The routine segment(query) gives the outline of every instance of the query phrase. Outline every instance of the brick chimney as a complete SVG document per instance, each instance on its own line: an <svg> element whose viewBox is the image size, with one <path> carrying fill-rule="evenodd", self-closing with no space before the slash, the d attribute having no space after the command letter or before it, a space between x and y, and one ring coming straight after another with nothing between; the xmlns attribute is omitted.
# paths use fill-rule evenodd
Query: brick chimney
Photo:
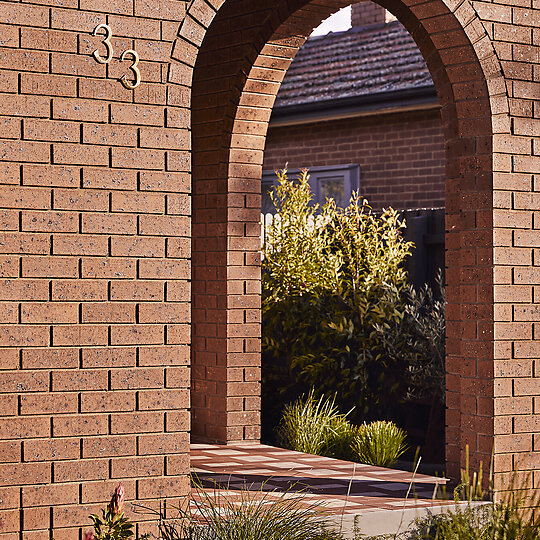
<svg viewBox="0 0 540 540"><path fill-rule="evenodd" d="M352 10L351 17L352 27L365 26L380 24L387 22L387 13L385 9L377 4L369 0L368 0L352 5Z"/></svg>

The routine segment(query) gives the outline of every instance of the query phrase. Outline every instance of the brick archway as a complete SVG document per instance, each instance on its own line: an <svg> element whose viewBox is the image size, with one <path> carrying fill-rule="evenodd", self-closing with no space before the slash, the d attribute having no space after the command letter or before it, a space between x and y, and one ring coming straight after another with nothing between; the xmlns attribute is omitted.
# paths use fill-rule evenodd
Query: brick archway
<svg viewBox="0 0 540 540"><path fill-rule="evenodd" d="M193 287L192 428L194 437L226 443L241 440L255 440L259 437L260 319L260 280L259 257L260 181L266 132L274 99L290 62L313 28L328 15L353 2L349 0L298 1L290 2L224 2L209 27L195 63L193 86ZM469 444L474 462L490 460L498 420L494 415L495 379L494 365L493 176L493 141L495 132L509 133L507 96L501 69L487 34L468 1L452 7L439 0L419 4L415 1L385 0L379 3L396 15L415 40L425 58L439 96L447 151L446 219L447 273L447 467L455 478L464 459L464 447Z"/></svg>

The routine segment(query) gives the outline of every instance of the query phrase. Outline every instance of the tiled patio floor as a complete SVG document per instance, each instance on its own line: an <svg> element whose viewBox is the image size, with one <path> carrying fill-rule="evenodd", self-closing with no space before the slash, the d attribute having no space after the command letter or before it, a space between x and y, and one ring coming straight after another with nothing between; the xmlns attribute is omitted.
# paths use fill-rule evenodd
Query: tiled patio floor
<svg viewBox="0 0 540 540"><path fill-rule="evenodd" d="M433 500L435 485L445 485L446 479L417 474L413 477L413 473L331 459L258 444L223 446L194 443L191 447L191 468L205 488L213 488L216 484L229 495L234 496L242 488L257 491L288 491L291 496L300 491L308 502L323 502L325 508L334 515L360 516L374 512L441 507L453 503L449 501ZM412 481L413 485L411 492L406 496Z"/></svg>

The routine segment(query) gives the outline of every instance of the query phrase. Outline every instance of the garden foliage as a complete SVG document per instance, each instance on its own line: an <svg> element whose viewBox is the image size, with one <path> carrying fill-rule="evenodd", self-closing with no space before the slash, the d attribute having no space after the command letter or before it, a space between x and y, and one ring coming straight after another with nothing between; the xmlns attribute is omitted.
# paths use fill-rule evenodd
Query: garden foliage
<svg viewBox="0 0 540 540"><path fill-rule="evenodd" d="M322 396L318 399L314 399L313 390L306 398L301 397L294 402L286 406L284 414L278 429L279 442L285 447L301 452L349 460L354 458L353 445L358 429L347 420L347 415L339 412L335 404L335 398L329 398Z"/></svg>
<svg viewBox="0 0 540 540"><path fill-rule="evenodd" d="M353 441L352 447L358 462L383 467L391 467L407 448L405 441L406 437L405 433L392 422L382 421L376 421L369 424L364 424L359 428L356 436Z"/></svg>
<svg viewBox="0 0 540 540"><path fill-rule="evenodd" d="M341 414L335 404L335 398L321 397L316 399L312 390L307 397L302 396L292 403L287 405L278 430L279 442L285 447L302 452L358 462L383 467L391 467L406 449L405 433L391 422L378 421L356 427L347 420L347 414Z"/></svg>
<svg viewBox="0 0 540 540"><path fill-rule="evenodd" d="M125 515L123 511L125 494L124 486L121 482L117 487L108 505L101 512L101 517L95 514L90 515L93 525L94 533L88 532L84 534L84 540L126 540L130 538L134 535L134 525ZM142 535L139 540L147 540L149 535Z"/></svg>
<svg viewBox="0 0 540 540"><path fill-rule="evenodd" d="M195 494L188 507L162 508L157 512L159 532L161 540L344 540L341 534L333 529L326 521L321 505L308 502L304 494L295 492L282 492L265 490L264 486L259 490L241 489L234 497L229 490L222 492L217 485L214 490L202 487L195 479Z"/></svg>
<svg viewBox="0 0 540 540"><path fill-rule="evenodd" d="M265 427L278 425L285 404L314 389L316 397L337 394L336 402L341 410L352 410L350 417L358 422L392 417L392 409L405 398L411 387L412 377L430 354L430 331L440 331L433 322L426 325L423 316L433 298L426 292L413 297L403 265L413 246L405 241L400 233L403 226L396 211L388 209L376 216L365 200L354 194L347 209L338 208L331 200L321 207L313 203L306 170L295 180L289 180L284 169L278 172L278 184L271 196L277 211L275 218L267 230L263 264L263 411ZM410 372L410 365L417 366Z"/></svg>

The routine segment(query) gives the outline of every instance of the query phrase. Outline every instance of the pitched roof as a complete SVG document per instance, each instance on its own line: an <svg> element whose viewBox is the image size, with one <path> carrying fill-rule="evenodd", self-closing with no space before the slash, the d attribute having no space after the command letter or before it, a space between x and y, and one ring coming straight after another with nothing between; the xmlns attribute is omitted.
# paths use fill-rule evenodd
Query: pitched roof
<svg viewBox="0 0 540 540"><path fill-rule="evenodd" d="M397 20L388 23L367 27L357 27L346 31L308 39L295 58L280 88L274 110L278 115L280 110L293 110L299 106L304 107L314 106L321 108L333 102L369 96L371 100L378 96L423 91L435 94L431 77L424 60L417 46L408 32Z"/></svg>

